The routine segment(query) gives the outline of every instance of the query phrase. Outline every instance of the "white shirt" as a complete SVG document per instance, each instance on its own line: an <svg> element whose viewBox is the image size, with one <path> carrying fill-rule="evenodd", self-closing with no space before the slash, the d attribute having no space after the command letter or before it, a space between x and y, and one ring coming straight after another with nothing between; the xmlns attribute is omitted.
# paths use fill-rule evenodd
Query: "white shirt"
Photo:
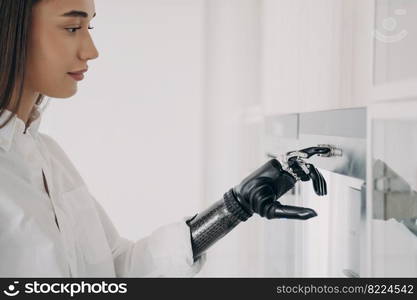
<svg viewBox="0 0 417 300"><path fill-rule="evenodd" d="M103 208L90 193L82 178L59 145L49 136L38 131L42 115L36 107L34 111L38 116L30 125L26 132L24 122L16 116L4 127L0 129L0 277L123 277L194 276L205 262L205 256L193 264L190 231L185 222L186 218L178 222L161 227L145 238L134 242L120 236ZM6 109L0 118L0 125L10 116L11 112ZM46 190L42 170L45 176L49 196Z"/></svg>

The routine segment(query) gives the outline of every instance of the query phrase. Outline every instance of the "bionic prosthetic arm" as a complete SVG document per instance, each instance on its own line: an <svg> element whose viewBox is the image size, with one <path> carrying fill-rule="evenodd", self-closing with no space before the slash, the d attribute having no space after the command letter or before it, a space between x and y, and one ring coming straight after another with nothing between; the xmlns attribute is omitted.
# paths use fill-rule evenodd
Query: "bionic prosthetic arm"
<svg viewBox="0 0 417 300"><path fill-rule="evenodd" d="M332 148L327 145L312 147L297 151L288 152L282 163L276 159L272 159L246 177L242 182L225 193L222 199L216 202L205 210L186 222L190 228L194 260L198 259L201 254L230 231L241 222L245 221L255 213L268 219L281 218L306 220L317 215L315 211L309 208L283 205L277 200L294 186L298 180L305 181L312 180L315 193L321 196L327 194L326 182L320 172L311 164L304 162L303 158L308 158L313 155L330 156Z"/></svg>

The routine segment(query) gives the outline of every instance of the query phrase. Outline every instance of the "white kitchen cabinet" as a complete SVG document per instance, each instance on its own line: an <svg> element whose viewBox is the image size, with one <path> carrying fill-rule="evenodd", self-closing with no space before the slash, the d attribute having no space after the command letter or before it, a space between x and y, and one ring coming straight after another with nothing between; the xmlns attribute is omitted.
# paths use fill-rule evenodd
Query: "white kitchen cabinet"
<svg viewBox="0 0 417 300"><path fill-rule="evenodd" d="M367 179L368 184L367 197L367 230L368 242L365 275L375 277L417 277L417 160L413 154L417 148L417 60L414 55L417 51L417 2L410 0L375 0L375 39L373 51L374 62L372 96L372 103L368 109L368 136Z"/></svg>
<svg viewBox="0 0 417 300"><path fill-rule="evenodd" d="M375 277L417 277L417 161L414 154L417 148L417 61L415 54L417 50L417 2L410 0L375 0L375 21L373 57L374 64L373 75L372 102L369 106L368 111L367 189L367 239L369 243L367 249L365 275Z"/></svg>
<svg viewBox="0 0 417 300"><path fill-rule="evenodd" d="M372 101L399 100L417 96L417 60L415 56L417 52L417 1L411 0L375 0L375 22L374 35L375 35L373 52L374 60Z"/></svg>
<svg viewBox="0 0 417 300"><path fill-rule="evenodd" d="M261 60L262 84L261 89L265 112L270 115L323 110L352 107L366 106L372 81L372 55L373 1L363 0L263 0L261 11L261 29L262 41Z"/></svg>
<svg viewBox="0 0 417 300"><path fill-rule="evenodd" d="M417 277L417 159L414 154L417 150L417 99L404 101L396 100L370 105L368 112L368 132L369 140L368 144L367 173L367 232L368 247L367 247L365 276L380 277Z"/></svg>

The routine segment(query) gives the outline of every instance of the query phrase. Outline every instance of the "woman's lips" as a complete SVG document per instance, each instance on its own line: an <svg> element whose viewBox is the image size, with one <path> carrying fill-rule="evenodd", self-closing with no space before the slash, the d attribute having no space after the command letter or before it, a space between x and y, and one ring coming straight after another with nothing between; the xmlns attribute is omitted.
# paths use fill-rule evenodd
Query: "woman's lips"
<svg viewBox="0 0 417 300"><path fill-rule="evenodd" d="M78 81L82 80L84 77L83 72L79 72L81 73L66 73L69 75L75 80Z"/></svg>

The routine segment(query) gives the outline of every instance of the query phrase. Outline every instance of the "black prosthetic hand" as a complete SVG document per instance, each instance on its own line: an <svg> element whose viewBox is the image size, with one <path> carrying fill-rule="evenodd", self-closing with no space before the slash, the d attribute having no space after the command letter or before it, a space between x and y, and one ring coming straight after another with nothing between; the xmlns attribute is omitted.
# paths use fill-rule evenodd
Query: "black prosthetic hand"
<svg viewBox="0 0 417 300"><path fill-rule="evenodd" d="M295 184L298 180L305 181L312 180L315 192L319 195L325 195L327 192L325 180L318 170L311 164L307 164L298 156L288 156L289 159L281 164L277 159L272 159L253 172L248 176L238 185L234 187L224 194L223 198L215 203L204 211L196 215L191 219L187 221L191 231L193 254L195 260L209 247L229 232L239 223L246 220L255 213L268 219L281 218L306 220L317 215L315 211L309 208L284 205L277 201L280 197L293 188ZM324 149L317 149L317 154L322 153Z"/></svg>
<svg viewBox="0 0 417 300"><path fill-rule="evenodd" d="M306 178L310 175L306 173L299 162L293 162L290 167L291 171L289 172L283 169L282 165L275 159L272 159L247 177L238 185L231 190L235 199L250 216L254 213L258 214L269 219L278 218L303 219L308 219L317 215L312 209L300 207L283 205L276 200L282 196L294 186L298 177Z"/></svg>

